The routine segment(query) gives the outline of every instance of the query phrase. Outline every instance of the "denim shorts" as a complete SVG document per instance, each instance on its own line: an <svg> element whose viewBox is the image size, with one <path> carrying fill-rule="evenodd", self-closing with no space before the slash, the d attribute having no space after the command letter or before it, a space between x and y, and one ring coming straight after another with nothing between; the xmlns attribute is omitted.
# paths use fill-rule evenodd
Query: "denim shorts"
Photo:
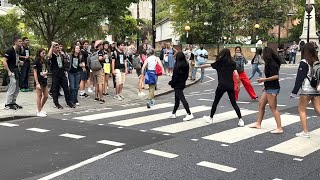
<svg viewBox="0 0 320 180"><path fill-rule="evenodd" d="M280 89L265 89L264 91L268 94L279 94L280 93Z"/></svg>

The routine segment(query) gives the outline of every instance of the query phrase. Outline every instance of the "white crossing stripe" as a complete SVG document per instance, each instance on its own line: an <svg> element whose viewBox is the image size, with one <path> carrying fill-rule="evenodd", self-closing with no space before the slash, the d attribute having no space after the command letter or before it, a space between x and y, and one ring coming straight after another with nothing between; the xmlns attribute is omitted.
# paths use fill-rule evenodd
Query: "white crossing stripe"
<svg viewBox="0 0 320 180"><path fill-rule="evenodd" d="M182 122L177 123L159 127L151 129L152 130L161 132L172 133L172 134L175 133L181 132L205 126L211 125L203 120L203 118L199 118L194 120ZM237 118L237 116L234 110L230 111L228 111L223 113L217 114L212 118L214 118L214 122L212 123L216 123L225 121ZM242 117L243 116L244 116L252 114L257 113L257 111L249 110L241 110Z"/></svg>
<svg viewBox="0 0 320 180"><path fill-rule="evenodd" d="M19 126L20 125L9 123L0 123L0 126L13 127Z"/></svg>
<svg viewBox="0 0 320 180"><path fill-rule="evenodd" d="M175 158L179 156L176 154L166 152L162 151L155 150L153 149L148 149L150 150L142 151L146 153L155 155L168 158Z"/></svg>
<svg viewBox="0 0 320 180"><path fill-rule="evenodd" d="M271 147L265 150L281 153L291 155L293 156L304 157L320 149L320 128L310 132L310 138L295 137L295 138L289 140L276 145Z"/></svg>
<svg viewBox="0 0 320 180"><path fill-rule="evenodd" d="M158 121L160 120L169 119L169 112L165 112L167 113L153 114L155 115L143 116L139 117L130 119L122 120L109 123L109 124L123 126L127 127L141 124ZM190 112L195 113L208 110L212 108L211 107L205 106L197 106L189 109L192 111ZM178 110L176 113L177 116L181 116L187 113L185 111L184 109L180 109L182 110Z"/></svg>
<svg viewBox="0 0 320 180"><path fill-rule="evenodd" d="M58 136L65 137L76 139L80 139L86 137L84 136L72 134L67 133L63 134L62 134Z"/></svg>
<svg viewBox="0 0 320 180"><path fill-rule="evenodd" d="M239 127L220 132L207 136L201 138L214 141L217 141L227 143L233 143L259 135L273 130L274 128L275 130L276 124L274 119L273 117L262 121L262 128L260 129L245 127ZM282 125L283 127L300 121L300 120L299 116L291 115L283 114L285 115L281 115L281 119Z"/></svg>
<svg viewBox="0 0 320 180"><path fill-rule="evenodd" d="M97 141L97 143L109 145L118 147L121 146L125 145L125 143L123 143L107 140L99 140L101 141Z"/></svg>
<svg viewBox="0 0 320 180"><path fill-rule="evenodd" d="M204 161L197 163L198 166L201 166L209 168L214 169L225 172L230 172L228 173L236 171L238 169L235 168L223 165L210 162Z"/></svg>
<svg viewBox="0 0 320 180"><path fill-rule="evenodd" d="M147 111L151 111L163 108L171 107L174 105L171 103L165 103L161 104L157 104L154 108L150 109L148 109L145 107L140 107L115 111L105 113L101 113L90 115L78 117L72 118L78 120L91 121L113 117L122 116L135 113L143 112Z"/></svg>
<svg viewBox="0 0 320 180"><path fill-rule="evenodd" d="M25 130L31 131L43 133L45 132L49 132L51 130L37 128L30 128Z"/></svg>

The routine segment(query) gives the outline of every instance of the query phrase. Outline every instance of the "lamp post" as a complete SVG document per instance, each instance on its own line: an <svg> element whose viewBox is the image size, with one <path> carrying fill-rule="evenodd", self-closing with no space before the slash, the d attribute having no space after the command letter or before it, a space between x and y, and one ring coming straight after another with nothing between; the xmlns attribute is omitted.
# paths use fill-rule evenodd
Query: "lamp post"
<svg viewBox="0 0 320 180"><path fill-rule="evenodd" d="M189 42L189 32L191 28L189 27L191 26L186 25L188 26L184 26L186 27L184 28L186 32L186 44L190 43Z"/></svg>
<svg viewBox="0 0 320 180"><path fill-rule="evenodd" d="M155 1L157 0L152 0L152 36L153 36L152 40L152 44L153 48L157 48L155 47L156 33L155 21L156 17L155 19L156 15L156 3Z"/></svg>
<svg viewBox="0 0 320 180"><path fill-rule="evenodd" d="M307 42L309 42L309 38L310 28L310 19L312 18L310 14L312 12L313 8L311 4L310 5L310 0L305 9L307 13L307 18L306 19L308 20L307 29Z"/></svg>
<svg viewBox="0 0 320 180"><path fill-rule="evenodd" d="M281 33L281 24L283 11L281 10L278 11L278 17L279 15L278 20L278 48L280 49L281 44L280 43L280 39L281 35L280 37Z"/></svg>
<svg viewBox="0 0 320 180"><path fill-rule="evenodd" d="M253 37L255 41L254 43L258 42L257 41L256 36L259 34L257 33L259 28L260 28L260 25L256 22L255 26L254 24L255 34L254 32L255 37Z"/></svg>
<svg viewBox="0 0 320 180"><path fill-rule="evenodd" d="M140 19L139 21L140 16L139 18L140 15L139 10L140 12L139 5L139 0L137 0L137 27L138 25L137 34L137 44L136 42L137 48L136 46L137 50L139 47L139 43L140 37L139 39L140 34L140 30L139 32L140 28L139 30L140 24Z"/></svg>

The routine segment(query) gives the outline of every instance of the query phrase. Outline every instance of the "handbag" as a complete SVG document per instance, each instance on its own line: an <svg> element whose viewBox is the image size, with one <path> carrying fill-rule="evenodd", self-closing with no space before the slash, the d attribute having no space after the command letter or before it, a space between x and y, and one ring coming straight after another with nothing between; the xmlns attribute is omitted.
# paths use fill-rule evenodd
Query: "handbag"
<svg viewBox="0 0 320 180"><path fill-rule="evenodd" d="M163 74L161 66L157 63L155 67L155 73L157 76L161 76Z"/></svg>
<svg viewBox="0 0 320 180"><path fill-rule="evenodd" d="M152 84L150 85L155 84L156 84L156 76L155 71L147 70L145 74L145 84L150 84L148 85Z"/></svg>

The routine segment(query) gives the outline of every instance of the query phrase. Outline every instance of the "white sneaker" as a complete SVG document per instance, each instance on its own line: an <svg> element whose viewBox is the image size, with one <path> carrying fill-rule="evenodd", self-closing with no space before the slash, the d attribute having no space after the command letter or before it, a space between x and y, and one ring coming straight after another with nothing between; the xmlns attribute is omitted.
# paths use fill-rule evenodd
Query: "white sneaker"
<svg viewBox="0 0 320 180"><path fill-rule="evenodd" d="M119 96L120 98L125 99L124 96L120 95Z"/></svg>
<svg viewBox="0 0 320 180"><path fill-rule="evenodd" d="M184 119L183 117L183 121L188 121L194 118L193 114L188 115L188 113Z"/></svg>
<svg viewBox="0 0 320 180"><path fill-rule="evenodd" d="M138 91L138 96L144 96L147 95L143 92L139 93Z"/></svg>
<svg viewBox="0 0 320 180"><path fill-rule="evenodd" d="M47 112L43 111L40 111L40 113L47 115Z"/></svg>
<svg viewBox="0 0 320 180"><path fill-rule="evenodd" d="M212 118L209 116L203 116L203 119L208 123L213 123L213 118Z"/></svg>
<svg viewBox="0 0 320 180"><path fill-rule="evenodd" d="M310 138L310 133L309 132L305 132L303 131L299 133L294 134L298 137L309 138Z"/></svg>
<svg viewBox="0 0 320 180"><path fill-rule="evenodd" d="M118 95L116 95L115 94L114 99L121 101L122 101L122 98Z"/></svg>
<svg viewBox="0 0 320 180"><path fill-rule="evenodd" d="M39 117L46 117L47 115L43 113L39 112L38 111L36 115Z"/></svg>
<svg viewBox="0 0 320 180"><path fill-rule="evenodd" d="M243 127L244 127L244 121L241 119L239 119L238 126Z"/></svg>
<svg viewBox="0 0 320 180"><path fill-rule="evenodd" d="M93 91L89 86L88 91L88 93L93 93Z"/></svg>
<svg viewBox="0 0 320 180"><path fill-rule="evenodd" d="M170 119L175 119L176 118L176 114L172 114L172 112L169 116Z"/></svg>
<svg viewBox="0 0 320 180"><path fill-rule="evenodd" d="M76 106L80 106L80 103L78 102L77 101Z"/></svg>

